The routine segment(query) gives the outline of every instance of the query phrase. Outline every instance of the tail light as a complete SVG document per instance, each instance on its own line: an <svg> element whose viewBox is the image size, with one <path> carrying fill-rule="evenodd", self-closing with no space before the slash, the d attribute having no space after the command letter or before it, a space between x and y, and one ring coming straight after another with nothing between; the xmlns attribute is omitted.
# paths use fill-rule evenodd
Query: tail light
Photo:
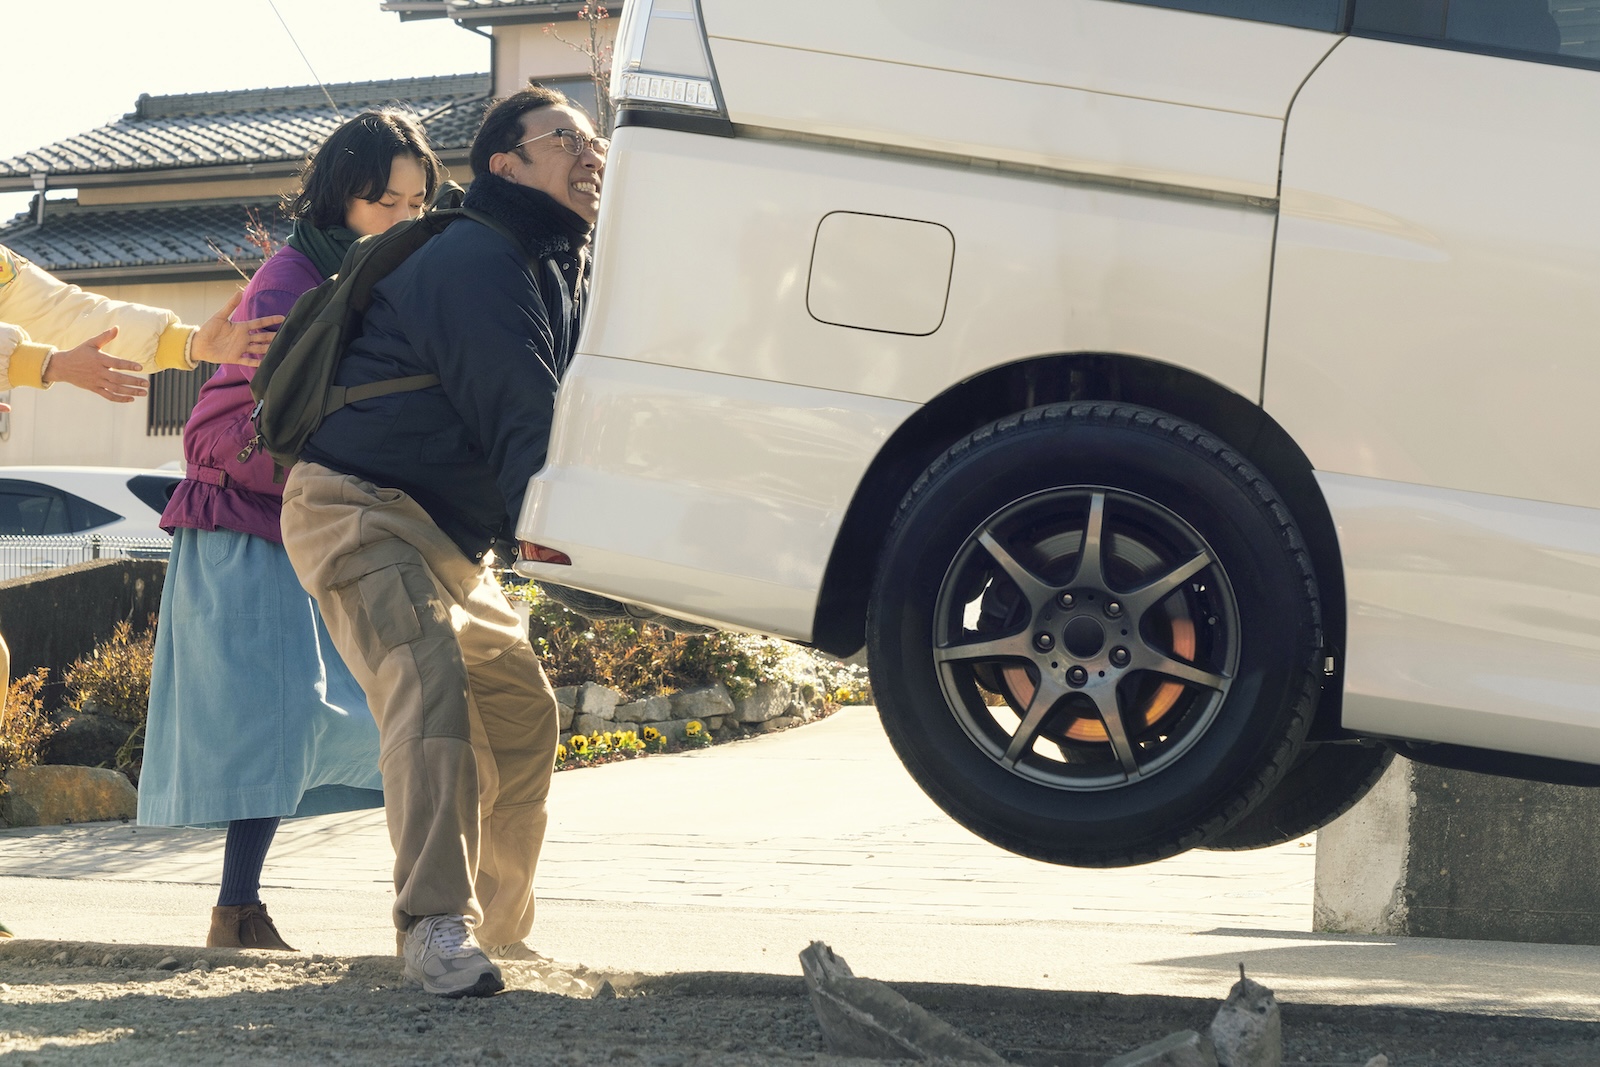
<svg viewBox="0 0 1600 1067"><path fill-rule="evenodd" d="M571 565L572 561L568 555L558 550L522 540L520 544L520 555L525 561L559 565Z"/></svg>
<svg viewBox="0 0 1600 1067"><path fill-rule="evenodd" d="M713 69L698 0L629 0L622 14L618 29L610 92L615 107L674 110L725 115Z"/></svg>

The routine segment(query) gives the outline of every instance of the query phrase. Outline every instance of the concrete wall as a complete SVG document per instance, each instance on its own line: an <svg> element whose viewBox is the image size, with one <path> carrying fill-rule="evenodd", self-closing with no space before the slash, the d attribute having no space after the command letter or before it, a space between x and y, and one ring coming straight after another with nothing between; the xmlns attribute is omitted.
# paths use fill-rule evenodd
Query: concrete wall
<svg viewBox="0 0 1600 1067"><path fill-rule="evenodd" d="M61 680L66 668L106 639L120 620L130 620L136 632L145 629L148 618L158 612L166 570L165 561L106 560L80 564L57 571L0 582L0 630L10 648L13 678L42 666L50 669L51 676L45 692L46 708L58 707L63 695Z"/></svg>
<svg viewBox="0 0 1600 1067"><path fill-rule="evenodd" d="M1542 784L1439 768L1399 759L1366 799L1318 834L1313 923L1316 931L1447 938L1600 945L1600 834L1600 789Z"/></svg>
<svg viewBox="0 0 1600 1067"><path fill-rule="evenodd" d="M11 389L9 429L0 433L0 466L54 464L156 467L182 459L182 435L147 436L147 399L116 405L88 392L60 384L48 390ZM223 281L103 286L94 290L110 297L170 309L187 323L199 324L218 310L245 281ZM44 339L59 345L80 343L83 337L66 340Z"/></svg>

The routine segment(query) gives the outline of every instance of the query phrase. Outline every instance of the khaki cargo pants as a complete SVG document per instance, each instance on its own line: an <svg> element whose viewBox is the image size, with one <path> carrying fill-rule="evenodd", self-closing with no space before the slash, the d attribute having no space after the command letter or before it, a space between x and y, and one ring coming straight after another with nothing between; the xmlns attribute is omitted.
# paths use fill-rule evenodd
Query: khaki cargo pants
<svg viewBox="0 0 1600 1067"><path fill-rule="evenodd" d="M387 823L396 855L394 923L403 931L418 917L460 913L476 923L479 942L493 946L524 939L532 927L534 907L533 878L546 826L546 805L558 735L557 706L552 688L517 618L488 568L470 561L409 495L302 461L287 476L282 523L285 547L302 584L319 604L333 641L364 690L378 726Z"/></svg>

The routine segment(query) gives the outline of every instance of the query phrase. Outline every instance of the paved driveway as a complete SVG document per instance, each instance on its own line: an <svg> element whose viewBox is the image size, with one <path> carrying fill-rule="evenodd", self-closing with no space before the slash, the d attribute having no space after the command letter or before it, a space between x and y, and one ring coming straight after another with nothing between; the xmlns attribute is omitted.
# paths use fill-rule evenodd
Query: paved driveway
<svg viewBox="0 0 1600 1067"><path fill-rule="evenodd" d="M871 709L847 709L822 722L741 743L558 774L553 788L551 829L540 872L540 913L533 939L541 951L601 968L640 971L728 971L798 974L797 952L812 939L827 940L862 974L884 979L1221 997L1241 964L1288 1000L1334 1003L1386 1003L1600 1020L1600 948L1311 935L1313 839L1250 853L1194 852L1145 867L1105 871L1056 867L1011 856L958 828L921 795L894 758ZM0 832L0 916L22 937L157 944L201 944L220 869L222 832L95 825ZM345 954L389 953L390 851L380 811L286 821L269 859L264 895L287 938L304 950Z"/></svg>

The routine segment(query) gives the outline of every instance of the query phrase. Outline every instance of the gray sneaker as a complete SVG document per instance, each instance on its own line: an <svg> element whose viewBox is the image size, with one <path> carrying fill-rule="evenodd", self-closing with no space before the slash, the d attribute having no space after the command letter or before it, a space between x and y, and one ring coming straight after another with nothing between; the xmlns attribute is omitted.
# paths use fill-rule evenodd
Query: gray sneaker
<svg viewBox="0 0 1600 1067"><path fill-rule="evenodd" d="M404 937L404 970L407 978L420 982L426 992L447 998L491 996L505 989L501 971L476 943L470 927L462 915L437 915L419 918Z"/></svg>

